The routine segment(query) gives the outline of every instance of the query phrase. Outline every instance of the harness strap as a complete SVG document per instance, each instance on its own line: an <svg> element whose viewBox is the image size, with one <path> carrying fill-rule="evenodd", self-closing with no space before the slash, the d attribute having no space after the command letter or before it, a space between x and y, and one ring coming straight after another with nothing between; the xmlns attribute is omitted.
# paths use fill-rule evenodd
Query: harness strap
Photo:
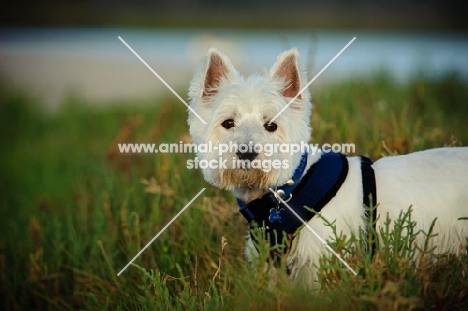
<svg viewBox="0 0 468 311"><path fill-rule="evenodd" d="M375 253L376 247L376 238L373 234L376 228L377 208L376 210L377 196L375 176L374 171L372 167L373 161L369 158L361 156L361 168L363 191L363 204L367 207L366 214L368 219L368 223L372 225L374 230L373 231L367 228L368 240L370 243L369 247L372 257Z"/></svg>
<svg viewBox="0 0 468 311"><path fill-rule="evenodd" d="M295 183L291 200L288 204L298 213L305 222L310 221L336 194L347 177L348 169L348 161L344 154L332 153L324 153L318 162L311 166L299 183ZM256 242L255 231L260 231L270 244L270 259L278 263L281 255L288 252L297 230L303 224L287 208L280 204L274 194L268 191L265 195L246 204L237 199L241 214L246 218L250 225L250 236ZM363 204L369 208L366 213L369 223L373 225L374 231L367 228L369 247L373 256L376 247L375 238L372 233L375 232L376 209L374 205L377 201L375 177L371 159L361 156L361 168L363 191ZM276 221L275 217L271 217L272 208L276 206L277 213L281 213L282 221ZM286 239L286 245L282 244Z"/></svg>
<svg viewBox="0 0 468 311"><path fill-rule="evenodd" d="M292 193L292 197L287 204L306 222L313 218L336 194L345 180L348 172L348 162L346 156L339 153L330 152L328 153L322 153L320 159L309 168L296 187L296 182ZM292 241L298 228L302 226L302 222L282 204L280 204L274 194L268 192L262 197L252 201L247 204L239 204L241 214L250 222L250 234L253 240L256 241L254 232L258 231L262 233L267 240L269 240L272 259L279 259L281 255L288 252ZM285 239L287 243L284 245Z"/></svg>

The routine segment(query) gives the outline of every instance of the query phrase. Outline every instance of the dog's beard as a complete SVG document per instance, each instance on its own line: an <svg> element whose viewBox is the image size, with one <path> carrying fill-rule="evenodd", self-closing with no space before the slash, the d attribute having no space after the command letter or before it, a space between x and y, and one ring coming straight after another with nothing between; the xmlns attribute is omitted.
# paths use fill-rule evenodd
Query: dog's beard
<svg viewBox="0 0 468 311"><path fill-rule="evenodd" d="M219 187L232 190L236 187L263 188L267 188L271 182L269 176L269 174L261 169L225 169L220 175Z"/></svg>

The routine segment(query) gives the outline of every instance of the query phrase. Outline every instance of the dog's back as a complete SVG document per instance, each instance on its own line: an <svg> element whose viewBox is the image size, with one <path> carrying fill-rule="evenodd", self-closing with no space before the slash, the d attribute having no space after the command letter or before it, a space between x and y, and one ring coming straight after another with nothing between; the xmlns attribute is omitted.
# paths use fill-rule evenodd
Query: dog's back
<svg viewBox="0 0 468 311"><path fill-rule="evenodd" d="M416 230L424 230L427 234L433 220L437 218L434 231L438 235L431 239L432 245L436 246L435 253L453 252L458 253L462 248L468 236L468 219L461 219L468 217L468 147L458 148L441 148L418 152L402 156L396 156L383 158L374 163L374 167L377 186L377 194L379 205L377 210L379 217L377 227L383 227L387 216L392 219L397 219L401 211L407 211L410 206L412 210L411 217L416 223Z"/></svg>

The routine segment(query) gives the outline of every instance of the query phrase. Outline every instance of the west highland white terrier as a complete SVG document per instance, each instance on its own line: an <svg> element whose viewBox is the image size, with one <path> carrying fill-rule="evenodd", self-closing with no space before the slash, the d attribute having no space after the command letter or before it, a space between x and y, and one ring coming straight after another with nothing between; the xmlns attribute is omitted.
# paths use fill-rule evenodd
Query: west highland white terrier
<svg viewBox="0 0 468 311"><path fill-rule="evenodd" d="M239 74L225 54L215 48L211 48L194 75L189 88L190 106L207 124L203 123L193 112L189 112L188 121L193 142L198 145L211 145L212 149L198 148L197 158L207 164L203 170L205 180L216 187L233 190L241 212L251 225L251 231L260 230L270 241L272 258L287 251L292 278L304 280L313 285L317 278L316 266L322 256L328 252L324 246L278 198L283 199L323 240L332 240L334 236L331 228L325 221L334 222L338 233L348 237L362 230L368 232L366 219L371 216L365 205L377 206L373 216L377 234L387 218L396 219L411 206L413 219L416 223L416 229L428 232L433 221L437 218L433 233L438 235L431 239L437 253L458 253L465 249L468 233L468 222L460 218L468 217L468 148L440 148L398 156L385 157L375 162L363 157L348 157L341 154L301 148L299 152L281 146L306 146L311 136L310 119L312 108L309 90L301 91L307 82L305 73L298 64L298 51L294 49L281 53L270 70L262 75L253 75L246 78ZM246 253L250 256L258 255L251 237L247 243ZM295 97L294 101L277 117L279 112ZM266 149L266 145L279 147ZM320 213L320 218L311 209Z"/></svg>

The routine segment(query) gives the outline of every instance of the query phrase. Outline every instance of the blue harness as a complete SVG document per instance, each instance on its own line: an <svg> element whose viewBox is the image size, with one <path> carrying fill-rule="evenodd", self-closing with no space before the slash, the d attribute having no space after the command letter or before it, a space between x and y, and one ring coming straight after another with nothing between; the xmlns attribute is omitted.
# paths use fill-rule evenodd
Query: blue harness
<svg viewBox="0 0 468 311"><path fill-rule="evenodd" d="M347 177L348 169L348 162L346 156L339 153L330 152L322 154L319 160L309 168L305 176L301 179L306 167L308 154L303 154L299 165L294 172L292 178L284 185L276 189L276 193L281 196L296 213L306 222L313 218L335 195ZM255 242L257 236L254 231L260 231L270 243L270 257L276 261L280 259L281 255L287 253L298 229L304 224L269 191L265 195L246 204L237 198L237 203L241 213L250 225L250 235ZM361 156L361 168L363 184L363 203L367 206L371 206L371 200L376 203L376 192L374 171L371 166L372 160ZM373 252L375 247L374 242L371 246ZM375 208L372 217L375 221Z"/></svg>

